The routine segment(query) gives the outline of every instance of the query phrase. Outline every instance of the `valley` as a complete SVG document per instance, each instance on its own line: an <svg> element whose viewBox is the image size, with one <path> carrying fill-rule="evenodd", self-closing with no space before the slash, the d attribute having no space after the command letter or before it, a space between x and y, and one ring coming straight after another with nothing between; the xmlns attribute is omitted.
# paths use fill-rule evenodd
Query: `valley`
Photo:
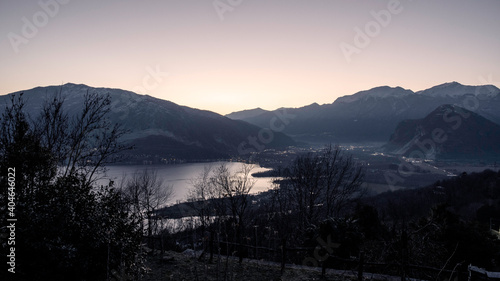
<svg viewBox="0 0 500 281"><path fill-rule="evenodd" d="M40 0L36 1L2 1L0 12L2 25L0 103L0 220L0 250L5 253L0 280L67 281L161 281L317 280L327 281L500 281L500 23L500 1L427 1L397 0L373 1L307 1L223 0L201 1L97 1Z"/></svg>
<svg viewBox="0 0 500 281"><path fill-rule="evenodd" d="M364 265L371 276L409 276L420 279L438 276L451 259L446 272L462 278L468 274L463 262L491 269L498 270L500 242L492 233L498 228L500 139L500 89L493 86L465 86L452 81L417 93L398 87L382 86L340 98L331 104L313 104L299 108L282 108L275 111L256 109L226 116L119 89L97 88L76 84L35 88L0 97L6 106L1 113L6 122L0 123L8 138L0 138L5 149L4 160L11 166L13 152L24 156L14 158L18 166L32 167L37 172L18 186L36 185L35 193L25 193L35 202L41 195L49 204L38 204L24 220L38 220L35 224L40 230L29 232L34 237L41 232L49 238L54 233L47 210L57 210L57 220L69 222L66 232L83 231L71 224L79 211L88 230L84 234L87 247L96 247L102 260L110 250L109 238L104 234L96 245L91 238L101 231L94 228L116 219L113 252L117 255L126 244L130 254L149 252L152 257L147 268L156 268L151 278L165 269L176 277L183 274L163 266L165 254L184 259L170 251L198 253L198 264L216 275L238 270L243 261L264 259L268 263L279 263L280 276L287 276L298 265L321 269L322 277L328 276L326 269L358 271L358 279L362 279ZM64 173L54 173L58 164L68 165ZM108 174L98 175L94 171L103 171L108 167ZM229 259L239 262L237 267L230 266ZM92 182L93 176L101 176L100 181ZM26 246L22 250L26 253L33 248ZM73 236L63 238L72 241Z"/></svg>
<svg viewBox="0 0 500 281"><path fill-rule="evenodd" d="M352 145L344 144L339 146L343 149L351 154L358 164L363 167L365 172L364 179L364 186L366 189L366 195L371 196L384 192L402 189L412 189L427 186L439 181L465 173L481 172L482 170L490 169L497 172L500 168L500 162L483 160L479 159L467 161L460 159L443 161L414 159L384 152L383 143L372 143L364 145ZM252 160L257 162L264 167L273 169L261 175L266 177L280 175L280 170L290 163L299 155L318 152L326 146L324 145L317 145L306 147L293 147L283 151L267 150L253 156Z"/></svg>

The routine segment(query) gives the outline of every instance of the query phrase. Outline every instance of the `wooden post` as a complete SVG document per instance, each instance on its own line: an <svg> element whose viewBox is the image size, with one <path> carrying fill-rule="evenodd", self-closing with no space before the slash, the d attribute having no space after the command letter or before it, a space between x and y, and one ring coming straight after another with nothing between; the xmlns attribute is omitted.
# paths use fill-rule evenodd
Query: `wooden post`
<svg viewBox="0 0 500 281"><path fill-rule="evenodd" d="M364 252L362 251L360 251L359 261L358 270L358 281L362 281L363 279L364 262Z"/></svg>
<svg viewBox="0 0 500 281"><path fill-rule="evenodd" d="M210 264L213 263L214 247L214 229L213 230L211 225L210 228L210 234L209 243L210 255L209 262Z"/></svg>
<svg viewBox="0 0 500 281"><path fill-rule="evenodd" d="M281 269L281 275L285 274L284 273L285 267L286 251L286 240L284 237L282 240L282 252Z"/></svg>
<svg viewBox="0 0 500 281"><path fill-rule="evenodd" d="M405 226L404 226L401 237L401 281L406 281L407 264L408 254L407 244L408 240L407 234Z"/></svg>
<svg viewBox="0 0 500 281"><path fill-rule="evenodd" d="M258 225L256 225L254 226L255 230L255 252L254 250L255 259L258 259L258 253L257 246L258 248L257 237L257 233Z"/></svg>
<svg viewBox="0 0 500 281"><path fill-rule="evenodd" d="M322 271L321 276L324 278L326 274L326 264L329 257L328 255L326 259L322 261Z"/></svg>

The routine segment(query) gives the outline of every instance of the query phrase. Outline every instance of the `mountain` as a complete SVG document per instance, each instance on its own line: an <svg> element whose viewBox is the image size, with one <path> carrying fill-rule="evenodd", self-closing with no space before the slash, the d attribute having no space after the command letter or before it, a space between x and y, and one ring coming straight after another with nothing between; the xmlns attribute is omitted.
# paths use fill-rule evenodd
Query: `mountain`
<svg viewBox="0 0 500 281"><path fill-rule="evenodd" d="M238 118L238 114L234 113L230 116L260 126L267 126L276 115L286 113L294 116L290 123L282 131L300 141L327 142L386 142L397 126L402 120L423 118L440 105L447 104L453 104L467 108L479 114L496 123L500 124L500 89L492 85L474 86L467 86L454 82L436 86L426 90L416 92L398 87L383 86L341 97L337 99L331 104L319 105L315 104L299 108L283 108L273 111L269 111L249 117Z"/></svg>
<svg viewBox="0 0 500 281"><path fill-rule="evenodd" d="M429 114L424 119L408 120L400 122L385 147L386 151L396 154L414 158L441 159L499 159L500 155L500 125L496 124L480 115L466 109L453 105L441 105Z"/></svg>
<svg viewBox="0 0 500 281"><path fill-rule="evenodd" d="M417 92L418 95L446 98L447 97L458 97L466 95L472 95L478 97L482 97L486 98L490 97L494 97L497 92L495 90L492 85L476 86L471 86L463 85L457 82L452 82L435 86L425 90Z"/></svg>
<svg viewBox="0 0 500 281"><path fill-rule="evenodd" d="M135 145L135 149L131 152L136 158L179 159L208 159L225 158L239 155L238 148L243 142L250 148L248 137L257 137L262 129L259 127L240 120L233 120L210 111L201 110L178 105L172 102L119 89L101 88L95 88L80 84L73 84L69 83L61 86L38 87L30 90L21 91L0 97L0 104L8 104L11 95L23 92L23 96L26 100L26 111L32 116L36 116L40 110L45 100L50 98L56 93L60 91L65 98L64 109L70 113L80 112L86 92L102 95L109 95L111 99L111 109L109 116L111 122L123 124L124 129L131 131L121 140ZM280 132L273 132L271 140L265 144L265 148L282 148L296 143L289 137Z"/></svg>
<svg viewBox="0 0 500 281"><path fill-rule="evenodd" d="M226 115L225 116L231 119L238 120L240 120L250 118L257 116L258 116L269 111L261 109L262 108L254 108L256 109L252 109L235 112L230 113Z"/></svg>

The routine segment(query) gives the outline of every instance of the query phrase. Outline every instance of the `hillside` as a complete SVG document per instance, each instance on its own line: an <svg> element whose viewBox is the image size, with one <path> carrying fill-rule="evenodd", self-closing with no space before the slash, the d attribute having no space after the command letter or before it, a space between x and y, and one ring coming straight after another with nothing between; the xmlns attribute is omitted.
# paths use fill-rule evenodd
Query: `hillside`
<svg viewBox="0 0 500 281"><path fill-rule="evenodd" d="M120 123L129 133L123 137L122 141L135 145L135 149L128 153L137 160L144 159L153 159L168 161L175 159L185 159L189 160L226 158L239 155L238 146L244 142L248 142L248 137L257 136L261 128L243 121L233 120L212 112L181 106L168 101L119 89L101 88L90 87L85 85L69 83L61 86L38 87L33 89L21 91L0 97L0 104L9 104L11 94L22 93L27 102L25 110L32 116L36 116L45 102L59 92L65 98L64 109L71 114L80 111L85 93L96 93L100 95L109 95L111 99L111 109L109 116L111 123ZM274 132L272 140L265 144L265 148L280 148L295 144L293 140L282 133ZM3 105L0 110L4 109Z"/></svg>
<svg viewBox="0 0 500 281"><path fill-rule="evenodd" d="M284 108L251 116L239 115L233 112L229 117L243 120L256 125L261 126L268 124L273 117L284 111L295 116L291 122L286 127L283 132L299 140L319 142L386 142L397 126L402 120L423 118L439 106L445 104L455 104L469 109L500 125L500 89L492 85L472 86L467 86L456 82L452 82L436 86L426 90L416 92L398 87L383 86L337 98L334 103L321 105L315 104L299 108Z"/></svg>
<svg viewBox="0 0 500 281"><path fill-rule="evenodd" d="M262 108L254 108L256 109L252 109L234 112L231 113L226 115L225 116L231 119L239 120L251 118L258 116L267 112L269 112L269 111L261 109Z"/></svg>
<svg viewBox="0 0 500 281"><path fill-rule="evenodd" d="M414 158L443 159L488 159L495 160L500 158L500 126L483 117L478 114L457 106L451 105L442 105L422 119L402 121L398 126L385 147L387 152Z"/></svg>

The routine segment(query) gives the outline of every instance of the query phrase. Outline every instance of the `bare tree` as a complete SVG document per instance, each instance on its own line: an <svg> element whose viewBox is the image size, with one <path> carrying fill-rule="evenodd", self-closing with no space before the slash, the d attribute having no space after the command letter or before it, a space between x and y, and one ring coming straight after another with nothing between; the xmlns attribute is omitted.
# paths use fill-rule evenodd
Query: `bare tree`
<svg viewBox="0 0 500 281"><path fill-rule="evenodd" d="M141 220L143 228L147 231L147 236L150 237L158 230L157 220L155 214L158 209L165 204L173 194L173 185L164 185L163 180L159 178L156 170L151 170L145 169L145 170L134 173L131 178L126 178L122 179L122 191L127 199L132 210ZM144 226L144 220L147 220L147 226Z"/></svg>
<svg viewBox="0 0 500 281"><path fill-rule="evenodd" d="M326 217L332 217L339 216L342 210L353 196L357 194L360 195L361 190L361 186L363 182L363 170L353 159L352 155L344 153L344 152L341 148L337 146L334 148L328 146L321 157L321 161L323 165L323 170L324 176L321 181L324 186L324 194Z"/></svg>
<svg viewBox="0 0 500 281"><path fill-rule="evenodd" d="M290 194L292 197L295 204L295 208L299 217L300 225L301 229L305 229L308 226L319 220L320 211L323 201L321 197L324 192L324 187L322 184L323 170L321 158L317 155L308 154L307 156L302 156L297 158L289 169L289 173L286 177L283 188L290 190Z"/></svg>
<svg viewBox="0 0 500 281"><path fill-rule="evenodd" d="M92 184L97 180L95 175L104 169L104 165L113 162L114 156L132 147L121 144L118 140L127 132L118 124L112 124L108 118L111 108L111 96L88 92L84 95L81 111L68 113L64 110L65 98L61 90L46 100L42 106L41 112L34 122L34 135L40 136L40 143L49 150L52 156L50 160L61 168L62 176L70 176L82 173L86 179L86 184Z"/></svg>
<svg viewBox="0 0 500 281"><path fill-rule="evenodd" d="M277 183L271 191L271 207L270 218L272 226L276 229L281 245L281 274L285 273L284 272L286 259L287 255L286 254L287 250L286 249L287 245L292 237L291 237L294 232L294 222L293 218L295 215L294 210L294 206L291 191L286 188L281 188ZM273 181L276 182L277 180Z"/></svg>
<svg viewBox="0 0 500 281"><path fill-rule="evenodd" d="M41 144L48 148L54 157L53 156L52 162L58 165L62 164L67 155L69 146L69 140L68 136L69 130L69 121L68 113L64 111L64 98L62 94L62 87L59 92L54 94L52 98L46 100L42 106L41 112L36 122L35 130L41 137Z"/></svg>
<svg viewBox="0 0 500 281"><path fill-rule="evenodd" d="M214 221L213 217L216 213L214 199L216 199L216 195L213 183L211 179L212 175L212 166L205 166L203 171L199 175L198 177L191 179L191 185L194 187L189 191L187 199L191 204L192 207L195 211L199 219L203 240L203 251L199 258L200 260L207 250L207 246L205 234L208 230L209 236L208 246L210 253L209 263L213 262L215 236L215 227L213 224Z"/></svg>
<svg viewBox="0 0 500 281"><path fill-rule="evenodd" d="M346 155L339 146L333 148L329 146L320 154L308 154L304 156L299 156L287 170L283 181L281 187L288 190L294 202L299 219L301 229L304 229L310 225L315 224L322 219L334 216L339 216L341 212L348 202L360 191L363 178L363 169L356 164L351 155Z"/></svg>
<svg viewBox="0 0 500 281"><path fill-rule="evenodd" d="M242 237L244 233L249 201L249 194L256 181L251 178L251 171L254 167L251 165L242 164L239 171L231 173L229 169L225 164L222 164L214 170L214 174L211 181L214 186L215 193L218 198L222 198L227 202L229 210L234 221L236 229L236 241L239 245L238 254L240 264L243 259L243 252Z"/></svg>
<svg viewBox="0 0 500 281"><path fill-rule="evenodd" d="M201 227L203 228L207 227L210 223L210 218L213 213L212 207L210 206L208 201L215 198L214 190L213 185L211 181L211 174L212 170L211 166L205 166L203 170L198 177L191 179L190 182L193 188L188 192L187 201L192 203L192 205L200 219Z"/></svg>
<svg viewBox="0 0 500 281"><path fill-rule="evenodd" d="M130 148L119 144L118 139L126 133L119 124L111 124L106 117L110 111L111 98L107 95L103 96L96 93L87 93L84 98L83 108L80 114L76 115L69 119L69 129L64 135L67 140L65 149L65 158L61 159L64 165L64 176L70 175L79 172L83 173L86 177L89 185L95 181L95 174L102 170L105 163L113 162L112 156ZM51 127L51 116L57 116L63 120L68 120L64 115L58 115L57 107L52 106L53 112L45 110L41 118L43 127ZM54 103L58 104L63 102L63 98L55 98ZM57 129L63 128L55 128L57 134ZM53 133L53 137L57 136Z"/></svg>

